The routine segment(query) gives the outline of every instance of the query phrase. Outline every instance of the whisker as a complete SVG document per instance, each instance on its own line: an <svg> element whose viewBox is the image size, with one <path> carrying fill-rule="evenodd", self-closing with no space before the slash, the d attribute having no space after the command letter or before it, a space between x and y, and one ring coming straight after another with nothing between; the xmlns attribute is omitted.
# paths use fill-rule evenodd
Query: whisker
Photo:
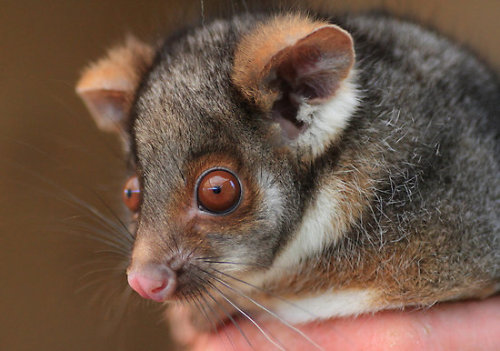
<svg viewBox="0 0 500 351"><path fill-rule="evenodd" d="M268 266L256 264L250 263L240 262L222 261L206 260L202 258L198 258L202 261L206 263L221 264L235 265L239 265L251 267L265 268Z"/></svg>
<svg viewBox="0 0 500 351"><path fill-rule="evenodd" d="M124 246L121 242L117 241L120 239L113 239L113 237L110 233L106 237L107 232L100 231L96 229L95 231L86 231L89 229L81 228L70 228L64 231L64 235L73 235L82 238L97 242L106 245L110 249L114 249L118 253L120 253L123 257L127 258L129 254L130 246Z"/></svg>
<svg viewBox="0 0 500 351"><path fill-rule="evenodd" d="M198 248L197 245L193 245L193 247L186 256L186 260L189 260L196 250ZM202 242L201 239L197 242L201 243Z"/></svg>
<svg viewBox="0 0 500 351"><path fill-rule="evenodd" d="M9 160L8 165L16 174L21 175L8 180L18 187L21 186L28 192L30 197L37 197L55 204L63 210L53 216L48 216L47 225L42 224L38 226L42 231L46 225L48 233L59 235L63 234L78 238L81 244L81 238L92 240L99 244L92 247L105 249L92 252L100 260L89 258L63 268L76 273L71 275L72 283L72 290L77 294L85 292L85 303L102 305L102 316L106 318L105 328L111 331L122 325L122 321L127 312L128 304L132 291L126 288L121 291L124 284L116 284L119 280L123 283L123 268L112 263L122 262L124 257L128 258L133 240L130 232L125 224L106 202L92 190L97 197L107 209L101 211L102 207L91 195L90 203L78 197L79 190L92 188L79 183L74 189L45 176L45 174L38 174L39 170L33 170L15 160ZM48 153L24 142L14 141L19 145L23 146L31 152L43 156L38 158L49 164L52 169L56 168L51 164L57 165L57 170L68 169L68 165L54 158ZM66 212L78 212L79 215L65 216ZM23 183L19 178L28 179L31 183ZM84 253L81 249L77 254Z"/></svg>
<svg viewBox="0 0 500 351"><path fill-rule="evenodd" d="M107 225L109 229L113 229L120 233L119 226L100 212L99 210L87 202L80 199L70 192L51 180L36 173L28 169L17 162L11 160L10 163L27 174L37 179L56 190L65 195L66 199L61 197L28 184L22 184L24 186L29 186L36 191L47 196L49 196L57 200L74 207L77 205L84 209L89 213L92 214L101 221L103 225ZM20 184L14 180L10 180L14 183Z"/></svg>
<svg viewBox="0 0 500 351"><path fill-rule="evenodd" d="M7 141L30 150L42 156L47 160L48 160L58 166L62 165L61 161L58 160L54 158L52 154L43 150L35 145L24 141L15 139L11 137L2 136L1 135L0 140Z"/></svg>
<svg viewBox="0 0 500 351"><path fill-rule="evenodd" d="M134 240L134 236L130 231L128 227L125 224L119 217L115 212L99 194L94 191L93 192L94 194L101 202L107 209L110 213L118 222L122 227L124 230L124 234L125 232L132 243Z"/></svg>
<svg viewBox="0 0 500 351"><path fill-rule="evenodd" d="M41 189L30 184L25 184L22 186L27 186L40 193L53 198L72 207L85 210L92 215L92 219L96 220L99 224L111 231L109 232L100 230L96 228L90 228L88 224L79 223L79 228L88 230L88 233L79 233L71 228L65 232L96 241L116 249L116 252L125 257L128 257L133 240L126 235L123 235L123 230L93 206L86 202L78 198L73 194L50 180L38 174L36 174L22 166L14 162L15 166L30 175L40 180L64 195L65 197L58 196L52 192ZM123 238L127 239L127 244L124 243ZM10 180L18 185L20 183L12 180ZM72 220L76 217L72 216L68 218ZM122 234L118 237L116 233ZM72 226L76 225L72 222ZM51 225L50 229L53 229Z"/></svg>
<svg viewBox="0 0 500 351"><path fill-rule="evenodd" d="M191 304L195 306L202 314L207 321L211 324L213 330L217 335L218 337L222 339L219 331L217 327L215 322L211 319L206 311L203 307L203 304L199 301L199 296L201 296L201 292L198 288L197 290L188 294L182 294L183 299L189 304ZM213 312L214 316L216 316L215 312L214 314ZM209 306L207 305L207 307L211 307Z"/></svg>
<svg viewBox="0 0 500 351"><path fill-rule="evenodd" d="M104 249L95 251L94 250L94 254L112 254L120 256L122 259L124 255L122 252L118 252L114 250L108 249Z"/></svg>
<svg viewBox="0 0 500 351"><path fill-rule="evenodd" d="M224 306L219 303L208 290L205 286L201 285L202 288L204 293L210 297L210 298L216 305L226 316L240 333L251 348L254 349L254 348L250 341L237 322L231 315L224 307ZM204 282L204 280L199 276L195 273L193 271L193 273L200 281ZM202 295L202 298L206 301L204 297ZM206 302L208 307L210 305Z"/></svg>
<svg viewBox="0 0 500 351"><path fill-rule="evenodd" d="M243 0L241 1L242 3L244 8L244 12L247 13L249 13L249 9L247 4L246 1L247 0Z"/></svg>
<svg viewBox="0 0 500 351"><path fill-rule="evenodd" d="M222 279L221 279L213 275L213 279L217 280L218 282L238 295L247 299L260 308L275 318L283 324L301 336L313 346L319 350L324 350L320 346L311 339L303 332L299 329L295 327L274 312L270 310L238 289L232 286Z"/></svg>
<svg viewBox="0 0 500 351"><path fill-rule="evenodd" d="M285 351L287 351L285 349L269 336L259 324L245 312L232 301L218 288L213 284L209 282L207 282L215 291L219 293L220 296L232 306L240 313L252 323L270 343L280 350Z"/></svg>
<svg viewBox="0 0 500 351"><path fill-rule="evenodd" d="M78 294L88 289L89 288L99 284L100 285L104 282L109 281L109 277L102 277L98 278L94 278L96 279L82 286L75 291Z"/></svg>
<svg viewBox="0 0 500 351"><path fill-rule="evenodd" d="M212 313L212 314L216 316L216 313L207 301L203 295L203 294L199 293L201 294L197 297L198 302L200 298L201 298L207 307L208 308L209 308ZM233 350L235 350L236 349L233 341L231 337L227 331L225 330L227 329L223 329L224 333L226 336L228 340L231 345ZM212 322L213 323L213 327L219 334L218 330L219 330L216 325Z"/></svg>
<svg viewBox="0 0 500 351"><path fill-rule="evenodd" d="M80 277L78 278L81 280L96 274L106 272L115 272L119 271L121 272L123 271L121 267L112 267L114 268L109 267L108 268L104 268L92 270L87 272Z"/></svg>
<svg viewBox="0 0 500 351"><path fill-rule="evenodd" d="M217 335L219 339L223 340L217 327L216 323L211 319L210 319L208 314L204 308L199 298L202 297L202 293L198 287L194 292L190 292L189 294L183 294L184 300L189 303L192 303L202 314L205 318L211 325L213 330ZM207 307L211 310L213 315L216 317L217 315L205 300L204 300ZM229 338L229 336L226 331L224 331L226 335L232 344L232 342ZM234 345L233 348L234 350Z"/></svg>
<svg viewBox="0 0 500 351"><path fill-rule="evenodd" d="M131 296L132 292L131 290L125 287L120 294L115 294L115 296L118 295L118 300L119 298L120 302L115 304L115 305L119 306L118 310L115 310L116 320L115 318L116 321L113 326L113 329L117 329L119 324L123 321L128 312L130 296Z"/></svg>
<svg viewBox="0 0 500 351"><path fill-rule="evenodd" d="M200 0L200 4L201 10L200 8L202 25L203 27L205 24L205 15L204 4L204 0Z"/></svg>
<svg viewBox="0 0 500 351"><path fill-rule="evenodd" d="M219 259L222 257L220 256L206 256L204 257L196 257L192 259L194 260L198 260L213 259Z"/></svg>
<svg viewBox="0 0 500 351"><path fill-rule="evenodd" d="M218 330L217 325L209 316L209 315L204 307L206 306L212 313L215 317L215 314L211 307L206 304L204 305L200 299L202 295L201 294L197 295L193 294L191 295L193 302L197 308L211 325L214 332L217 331L218 334Z"/></svg>
<svg viewBox="0 0 500 351"><path fill-rule="evenodd" d="M100 302L102 305L107 307L106 315L110 317L115 314L117 318L113 324L112 322L109 329L116 329L118 323L123 317L127 306L122 303L117 303L117 296L122 299L126 298L132 293L128 289L116 288L115 289L111 288L105 290L109 293L100 299ZM97 293L95 297L98 297ZM113 287L115 285L110 285Z"/></svg>
<svg viewBox="0 0 500 351"><path fill-rule="evenodd" d="M69 231L71 232L67 232L64 234L70 234L94 241L103 244L107 245L111 247L106 250L101 250L93 252L96 253L100 253L102 252L113 253L123 258L127 258L128 259L129 252L115 246L109 242L97 236L94 236L90 234L84 234L84 233ZM115 250L111 249L115 247Z"/></svg>
<svg viewBox="0 0 500 351"><path fill-rule="evenodd" d="M283 302L308 314L312 317L316 319L318 318L317 316L298 305L297 305L290 301L261 287L255 285L235 277L229 274L216 269L212 267L210 269L219 274L227 277L248 286L260 291L273 297Z"/></svg>
<svg viewBox="0 0 500 351"><path fill-rule="evenodd" d="M71 193L67 194L70 195L75 203L81 206L85 209L90 213L96 216L97 220L98 218L102 224L107 226L109 230L113 230L119 233L123 233L118 225L110 219L105 216L98 210L93 206L87 203L82 200L75 198ZM129 240L129 242L133 242L133 240ZM124 237L127 238L127 236Z"/></svg>
<svg viewBox="0 0 500 351"><path fill-rule="evenodd" d="M84 225L78 228L86 231L78 231L73 228L71 228L64 233L68 234L72 234L99 242L108 246L114 248L121 254L125 257L128 257L130 246L126 246L118 239L114 237L110 232L102 231L96 228L95 229L89 228Z"/></svg>
<svg viewBox="0 0 500 351"><path fill-rule="evenodd" d="M129 239L127 235L123 235L123 231L118 226L112 225L112 221L108 219L105 221L101 216L97 216L93 213L91 213L92 217L86 219L97 220L96 224L101 225L105 228L105 230L94 227L86 222L79 221L69 222L66 220L59 220L59 222L70 225L69 231L66 233L70 233L83 236L82 233L75 232L74 228L78 228L86 231L86 237L89 238L89 234L94 235L101 242L106 244L123 250L124 255L127 256L132 245L133 241ZM73 216L67 219L73 220L77 217ZM62 199L60 201L66 202L66 200ZM78 218L82 219L85 218L81 216Z"/></svg>
<svg viewBox="0 0 500 351"><path fill-rule="evenodd" d="M196 292L188 294L184 294L183 296L186 302L195 306L212 326L213 331L217 333L219 337L220 337L219 333L217 329L216 324L213 320L209 318L209 316L201 303L199 299L199 295L197 296Z"/></svg>

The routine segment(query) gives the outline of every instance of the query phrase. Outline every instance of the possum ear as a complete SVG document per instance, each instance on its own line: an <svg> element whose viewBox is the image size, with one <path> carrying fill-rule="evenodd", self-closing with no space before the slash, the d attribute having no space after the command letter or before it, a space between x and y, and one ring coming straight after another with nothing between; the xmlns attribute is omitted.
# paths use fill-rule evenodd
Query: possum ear
<svg viewBox="0 0 500 351"><path fill-rule="evenodd" d="M353 82L354 49L352 37L344 30L337 26L321 22L314 22L306 18L295 16L277 17L258 27L242 39L236 51L232 78L235 85L247 100L254 104L279 126L283 140L290 146L297 147L315 155L320 153L339 136L345 127L357 104L356 91Z"/></svg>
<svg viewBox="0 0 500 351"><path fill-rule="evenodd" d="M142 76L151 64L154 53L152 47L132 37L128 37L123 45L110 49L105 57L92 64L85 69L76 87L76 92L83 100L99 128L103 130L121 133L125 138L128 126L130 109Z"/></svg>

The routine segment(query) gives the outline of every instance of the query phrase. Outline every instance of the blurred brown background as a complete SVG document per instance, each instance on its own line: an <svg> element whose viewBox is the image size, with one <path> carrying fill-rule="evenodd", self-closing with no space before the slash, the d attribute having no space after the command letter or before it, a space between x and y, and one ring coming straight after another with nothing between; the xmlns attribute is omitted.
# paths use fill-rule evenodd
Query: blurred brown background
<svg viewBox="0 0 500 351"><path fill-rule="evenodd" d="M201 19L201 2L188 0L128 1L18 1L0 0L0 291L0 351L35 350L170 350L167 331L159 306L140 301L126 286L124 270L126 259L114 251L120 250L102 242L104 236L117 237L89 211L85 204L92 206L116 223L113 212L125 219L120 200L120 193L124 178L124 167L118 143L113 136L102 134L96 129L73 90L79 71L91 60L100 56L106 48L131 32L145 39L155 39L184 23ZM393 1L323 1L334 9L350 9L385 8L402 15L428 23L474 49L498 71L500 67L499 25L500 5L499 0ZM213 1L204 0L205 16L243 10L254 5L251 0Z"/></svg>

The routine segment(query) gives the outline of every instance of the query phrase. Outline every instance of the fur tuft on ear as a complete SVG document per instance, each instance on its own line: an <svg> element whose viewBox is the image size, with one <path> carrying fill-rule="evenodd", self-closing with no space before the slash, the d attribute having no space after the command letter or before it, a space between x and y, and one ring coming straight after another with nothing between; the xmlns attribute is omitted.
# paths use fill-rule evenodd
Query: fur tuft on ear
<svg viewBox="0 0 500 351"><path fill-rule="evenodd" d="M357 93L353 82L353 69L355 58L352 38L346 31L337 26L299 16L280 16L262 24L242 38L235 53L232 81L246 99L257 106L278 124L286 143L314 156L319 154L340 135L354 111L357 104Z"/></svg>
<svg viewBox="0 0 500 351"><path fill-rule="evenodd" d="M100 129L114 132L123 133L128 121L130 109L137 88L143 75L151 64L154 56L154 51L152 47L129 35L123 45L110 49L106 56L85 69L76 87L77 94L81 97Z"/></svg>

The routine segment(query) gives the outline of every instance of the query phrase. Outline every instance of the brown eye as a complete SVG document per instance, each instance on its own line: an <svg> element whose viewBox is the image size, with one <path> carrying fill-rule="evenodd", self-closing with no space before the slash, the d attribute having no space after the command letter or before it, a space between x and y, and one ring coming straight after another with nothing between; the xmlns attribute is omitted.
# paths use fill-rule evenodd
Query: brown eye
<svg viewBox="0 0 500 351"><path fill-rule="evenodd" d="M198 184L197 191L198 202L202 209L219 214L227 213L236 208L240 200L241 194L241 189L240 184L236 176L231 172L224 170L213 170L203 175Z"/></svg>
<svg viewBox="0 0 500 351"><path fill-rule="evenodd" d="M134 212L138 211L141 199L141 193L138 178L137 176L131 176L126 182L123 190L122 197L125 204L129 209L130 211Z"/></svg>

